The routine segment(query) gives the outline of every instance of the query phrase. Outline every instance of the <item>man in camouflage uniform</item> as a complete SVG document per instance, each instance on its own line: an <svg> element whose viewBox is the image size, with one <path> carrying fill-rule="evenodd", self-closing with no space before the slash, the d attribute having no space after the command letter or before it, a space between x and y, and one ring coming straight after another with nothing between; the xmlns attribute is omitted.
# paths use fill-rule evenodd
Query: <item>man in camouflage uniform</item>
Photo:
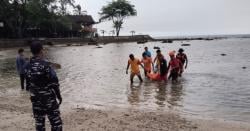
<svg viewBox="0 0 250 131"><path fill-rule="evenodd" d="M25 69L25 75L29 82L28 85L30 90L31 98L33 113L35 121L37 131L45 131L45 116L47 115L51 125L51 131L62 131L62 121L60 116L59 105L61 104L62 100L60 92L59 87L58 79L54 70L50 67L50 63L45 61L43 58L44 57L43 48L42 44L37 42L36 43L32 43L30 47L32 52L33 56L28 64ZM57 100L58 98L59 102L58 104Z"/></svg>

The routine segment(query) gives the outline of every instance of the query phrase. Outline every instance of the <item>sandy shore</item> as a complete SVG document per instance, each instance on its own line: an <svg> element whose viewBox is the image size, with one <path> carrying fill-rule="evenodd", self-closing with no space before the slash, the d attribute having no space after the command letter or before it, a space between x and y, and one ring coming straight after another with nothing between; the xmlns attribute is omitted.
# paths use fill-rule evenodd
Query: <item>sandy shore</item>
<svg viewBox="0 0 250 131"><path fill-rule="evenodd" d="M250 129L248 125L233 123L220 122L216 120L209 120L189 119L180 117L177 113L167 112L163 112L145 111L133 109L98 110L94 109L76 108L72 109L68 108L68 109L62 107L62 116L64 124L64 130L69 131L80 131L84 130L91 131L104 131L102 130L111 131L122 131L126 130L141 131L163 130L170 131L249 131ZM18 97L0 97L0 117L1 115L0 123L0 127L1 131L28 131L34 130L34 121L32 117L32 113L31 106L28 96L24 95L22 98ZM47 129L49 128L48 119L47 122ZM61 106L66 107L66 105Z"/></svg>

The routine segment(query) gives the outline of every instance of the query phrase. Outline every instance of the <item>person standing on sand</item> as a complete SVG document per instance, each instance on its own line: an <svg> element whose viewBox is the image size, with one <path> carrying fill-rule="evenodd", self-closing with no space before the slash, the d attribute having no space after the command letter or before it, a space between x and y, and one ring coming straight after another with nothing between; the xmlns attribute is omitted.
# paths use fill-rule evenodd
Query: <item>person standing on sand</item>
<svg viewBox="0 0 250 131"><path fill-rule="evenodd" d="M24 49L20 48L18 51L18 56L16 58L16 67L19 77L20 77L21 87L22 91L24 88L24 84L25 80L24 69L26 64L26 60L25 60L24 56L23 52L24 54ZM26 89L28 92L27 82L26 80Z"/></svg>
<svg viewBox="0 0 250 131"><path fill-rule="evenodd" d="M149 57L151 57L151 53L152 52L148 51L148 47L143 48L146 50L142 53L144 53Z"/></svg>
<svg viewBox="0 0 250 131"><path fill-rule="evenodd" d="M51 131L62 131L62 121L60 115L59 107L62 102L62 98L60 92L58 79L55 72L50 66L48 62L44 60L44 56L43 47L41 43L36 43L36 42L31 44L30 48L33 55L33 56L30 60L25 69L25 76L29 83L30 84L28 84L31 97L30 97L32 105L33 113L35 121L36 129L36 131L45 131L45 116L47 115L51 125ZM59 102L58 104L57 100L58 98Z"/></svg>
<svg viewBox="0 0 250 131"><path fill-rule="evenodd" d="M173 51L169 53L170 59L167 69L167 71L168 73L170 69L170 72L169 79L173 78L172 79L173 82L177 82L178 78L178 76L180 72L182 65L181 61L175 57L175 52Z"/></svg>
<svg viewBox="0 0 250 131"><path fill-rule="evenodd" d="M188 63L188 59L186 54L182 52L184 52L184 49L180 48L178 51L178 55L177 53L176 58L180 60L182 63L182 65L180 69L180 75L179 73L180 77L184 71L184 65L186 62L185 68L186 70Z"/></svg>
<svg viewBox="0 0 250 131"><path fill-rule="evenodd" d="M131 84L133 84L133 80L135 75L137 75L141 83L142 82L143 82L140 72L139 68L139 64L142 68L144 68L139 59L135 58L133 54L130 54L129 56L130 60L129 58L126 71L126 74L128 74L128 70L131 64L131 71L130 78Z"/></svg>
<svg viewBox="0 0 250 131"><path fill-rule="evenodd" d="M151 73L152 67L154 68L154 65L152 61L152 58L147 56L148 55L144 52L142 55L143 57L141 61L142 64L143 62L144 68L144 73L147 78L147 74L150 73Z"/></svg>

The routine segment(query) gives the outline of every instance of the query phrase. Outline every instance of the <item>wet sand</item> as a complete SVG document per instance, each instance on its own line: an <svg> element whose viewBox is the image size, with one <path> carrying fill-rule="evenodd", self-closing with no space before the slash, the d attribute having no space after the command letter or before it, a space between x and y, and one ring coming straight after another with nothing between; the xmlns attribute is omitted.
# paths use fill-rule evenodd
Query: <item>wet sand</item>
<svg viewBox="0 0 250 131"><path fill-rule="evenodd" d="M250 131L250 126L239 123L232 123L216 120L209 120L189 118L183 118L179 116L177 112L165 112L158 111L158 112L146 110L146 111L135 109L126 109L116 108L112 110L87 109L83 107L75 108L63 108L67 105L63 104L61 109L62 113L62 117L64 124L64 130L69 131L94 131L92 130L101 131L105 130L108 131L123 131L125 130L142 131L163 130L168 131ZM34 125L34 121L32 117L32 113L31 106L27 93L23 93L24 96L22 98L18 97L1 97L0 106L0 129L4 131L30 131L35 130ZM47 118L46 123L47 130L50 128L49 123Z"/></svg>

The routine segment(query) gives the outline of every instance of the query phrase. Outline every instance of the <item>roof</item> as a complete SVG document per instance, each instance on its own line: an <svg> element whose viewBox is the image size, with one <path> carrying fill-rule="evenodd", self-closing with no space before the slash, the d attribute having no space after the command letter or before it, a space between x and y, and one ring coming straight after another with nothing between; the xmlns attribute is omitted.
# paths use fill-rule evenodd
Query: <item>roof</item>
<svg viewBox="0 0 250 131"><path fill-rule="evenodd" d="M68 17L71 21L72 19L72 22L79 23L83 23L81 24L88 25L95 24L96 23L93 19L91 15L68 15Z"/></svg>

